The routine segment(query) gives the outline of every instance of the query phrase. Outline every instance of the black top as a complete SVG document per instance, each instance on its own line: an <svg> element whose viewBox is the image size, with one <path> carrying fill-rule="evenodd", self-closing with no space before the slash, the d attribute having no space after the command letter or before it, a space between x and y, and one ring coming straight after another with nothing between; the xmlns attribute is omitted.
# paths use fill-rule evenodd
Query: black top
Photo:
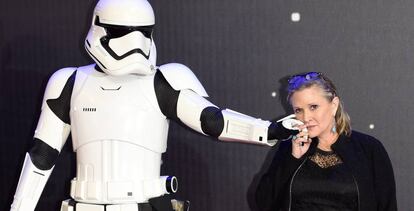
<svg viewBox="0 0 414 211"><path fill-rule="evenodd" d="M358 209L358 194L356 182L350 172L339 157L339 156L332 151L328 152L317 149L314 155L310 156L298 170L292 182L292 211L301 211L305 210L310 211L331 211L335 210L348 211L354 211Z"/></svg>
<svg viewBox="0 0 414 211"><path fill-rule="evenodd" d="M371 136L355 131L349 136L341 135L338 139L331 147L334 152L342 159L344 165L355 180L358 188L358 211L393 211L397 210L395 183L393 171L391 163L387 153L381 142ZM307 159L314 154L318 143L318 139L313 139L310 147L306 154L299 160L292 156L292 145L291 140L282 141L273 148L272 160L268 165L264 166L262 174L257 186L255 195L257 208L262 211L272 211L289 210L290 201L290 186L292 177L301 164Z"/></svg>

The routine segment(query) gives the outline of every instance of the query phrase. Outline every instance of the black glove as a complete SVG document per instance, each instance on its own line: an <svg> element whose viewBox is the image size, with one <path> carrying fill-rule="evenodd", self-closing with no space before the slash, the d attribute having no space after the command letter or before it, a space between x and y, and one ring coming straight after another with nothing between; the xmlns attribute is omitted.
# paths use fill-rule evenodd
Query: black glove
<svg viewBox="0 0 414 211"><path fill-rule="evenodd" d="M294 135L298 134L299 131L297 130L290 130L286 128L282 125L282 122L272 122L268 129L268 140L273 140L275 139L279 140L283 140L288 138L292 135Z"/></svg>

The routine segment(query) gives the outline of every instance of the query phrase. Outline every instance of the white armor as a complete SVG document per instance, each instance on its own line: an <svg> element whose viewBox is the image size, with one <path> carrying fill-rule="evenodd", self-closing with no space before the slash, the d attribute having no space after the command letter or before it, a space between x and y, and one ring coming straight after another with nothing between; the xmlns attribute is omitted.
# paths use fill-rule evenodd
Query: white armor
<svg viewBox="0 0 414 211"><path fill-rule="evenodd" d="M104 210L101 206L111 205L113 210L124 211L137 210L135 203L145 203L152 198L177 191L177 181L175 177L160 176L161 156L166 150L170 114L165 114L165 106L161 106L162 95L156 89L157 77L166 79L162 83L179 95L176 101L176 108L172 115L189 127L205 135L215 134L218 139L228 141L238 141L256 144L271 145L267 138L270 122L250 117L227 109L221 111L213 104L204 98L207 94L203 87L189 68L180 64L167 64L155 69L155 45L151 37L145 36L140 27L153 25L154 21L152 9L146 0L101 0L95 10L92 26L85 43L85 47L98 66L90 65L78 68L64 68L54 73L49 82L45 92L40 119L34 135L39 144L38 148L31 151L26 157L13 204L12 210L27 211L34 210L41 193L53 168L53 162L47 159L38 161L37 155L38 151L50 155L58 154L71 131L72 135L73 148L77 156L77 176L72 180L70 194L77 203L76 211ZM220 114L218 120L224 124L218 128L204 125L209 121L201 118L209 107ZM107 33L111 31L105 27L122 27L126 26L131 31L113 39ZM102 44L102 37L109 40L109 48L119 57L128 52L133 52L122 59L113 57ZM62 205L62 210L72 210L71 206L66 201ZM99 16L98 26L96 20Z"/></svg>
<svg viewBox="0 0 414 211"><path fill-rule="evenodd" d="M159 196L166 193L165 186L161 185L164 181L159 178L161 161L161 153L165 152L168 127L168 121L158 108L153 85L153 75L149 76L128 75L118 76L110 76L104 73L96 72L91 73L94 69L92 65L87 67L78 69L77 79L72 94L71 111L73 147L77 154L77 177L72 181L71 196L78 201L93 203L101 203L144 202L149 198ZM127 164L123 161L135 161Z"/></svg>

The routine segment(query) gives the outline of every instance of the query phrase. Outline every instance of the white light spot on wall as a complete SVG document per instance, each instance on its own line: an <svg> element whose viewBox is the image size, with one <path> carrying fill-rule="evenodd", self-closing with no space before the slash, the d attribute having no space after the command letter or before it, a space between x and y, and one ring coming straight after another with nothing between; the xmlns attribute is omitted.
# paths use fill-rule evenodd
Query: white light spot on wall
<svg viewBox="0 0 414 211"><path fill-rule="evenodd" d="M277 93L276 92L272 92L271 95L273 98L277 96Z"/></svg>
<svg viewBox="0 0 414 211"><path fill-rule="evenodd" d="M301 17L300 18L300 13L298 12L294 12L291 14L291 18L292 22L299 22Z"/></svg>
<svg viewBox="0 0 414 211"><path fill-rule="evenodd" d="M375 125L374 124L370 124L369 127L369 129L372 129L370 130L374 129Z"/></svg>

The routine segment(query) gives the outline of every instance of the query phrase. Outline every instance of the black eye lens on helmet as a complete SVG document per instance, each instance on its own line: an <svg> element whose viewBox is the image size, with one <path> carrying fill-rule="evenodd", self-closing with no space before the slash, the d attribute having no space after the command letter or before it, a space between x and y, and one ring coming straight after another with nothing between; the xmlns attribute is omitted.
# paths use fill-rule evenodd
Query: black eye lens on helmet
<svg viewBox="0 0 414 211"><path fill-rule="evenodd" d="M153 30L153 26L143 26L141 27L135 27L137 28L136 31L141 31L139 32L143 33L144 36L148 38L152 38L151 37Z"/></svg>
<svg viewBox="0 0 414 211"><path fill-rule="evenodd" d="M108 34L111 38L118 38L126 35L131 32L133 32L127 29L111 27L106 27L105 29Z"/></svg>
<svg viewBox="0 0 414 211"><path fill-rule="evenodd" d="M139 31L147 38L151 39L151 37L153 30L153 25L147 26L124 26L108 24L101 23L98 15L95 20L95 24L104 28L108 34L109 38L118 38L127 35L127 34L135 31Z"/></svg>

